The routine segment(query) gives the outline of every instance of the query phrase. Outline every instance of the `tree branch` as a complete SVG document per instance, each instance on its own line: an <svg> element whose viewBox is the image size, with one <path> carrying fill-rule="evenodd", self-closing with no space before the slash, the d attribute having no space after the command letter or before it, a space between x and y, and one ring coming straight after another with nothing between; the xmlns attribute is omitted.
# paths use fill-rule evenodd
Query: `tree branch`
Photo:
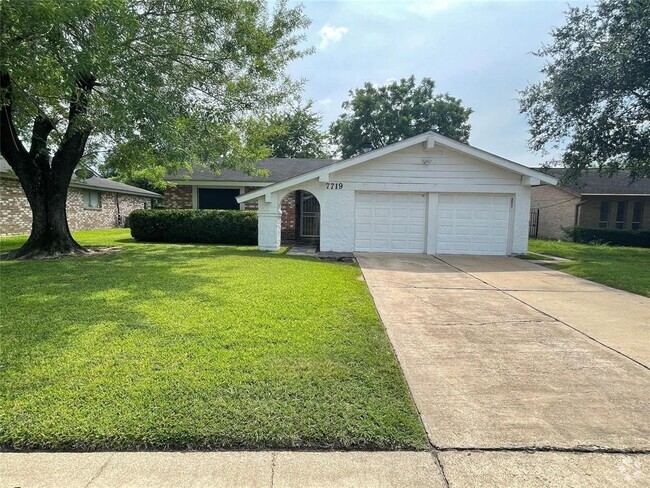
<svg viewBox="0 0 650 488"><path fill-rule="evenodd" d="M72 172L79 162L83 154L86 142L92 130L91 126L83 127L79 126L87 122L81 120L86 113L91 94L96 82L95 77L91 74L79 74L76 81L76 88L73 93L71 98L69 107L68 124L62 140L52 160L52 168L57 174L57 176L66 177L71 176Z"/></svg>
<svg viewBox="0 0 650 488"><path fill-rule="evenodd" d="M31 144L30 148L29 155L36 163L42 171L49 172L49 154L47 150L47 140L51 132L55 127L51 120L39 114L35 119L32 132Z"/></svg>
<svg viewBox="0 0 650 488"><path fill-rule="evenodd" d="M0 108L0 151L14 171L18 172L20 166L24 165L28 157L28 153L19 137L13 120L12 111L12 85L10 75L5 71L0 74L0 91L2 98Z"/></svg>

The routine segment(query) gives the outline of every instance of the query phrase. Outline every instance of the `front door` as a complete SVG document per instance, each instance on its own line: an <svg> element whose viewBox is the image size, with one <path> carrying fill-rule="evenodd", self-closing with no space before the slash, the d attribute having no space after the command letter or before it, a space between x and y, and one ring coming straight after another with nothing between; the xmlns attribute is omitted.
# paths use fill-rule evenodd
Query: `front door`
<svg viewBox="0 0 650 488"><path fill-rule="evenodd" d="M300 191L300 238L318 238L320 234L320 206L318 201L314 195L306 191Z"/></svg>

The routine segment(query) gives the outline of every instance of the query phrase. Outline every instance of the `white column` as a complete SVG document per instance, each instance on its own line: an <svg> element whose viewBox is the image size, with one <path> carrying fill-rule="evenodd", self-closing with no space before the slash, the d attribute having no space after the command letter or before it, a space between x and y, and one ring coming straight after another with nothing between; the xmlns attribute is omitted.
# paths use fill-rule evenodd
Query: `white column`
<svg viewBox="0 0 650 488"><path fill-rule="evenodd" d="M277 251L281 243L281 219L282 211L275 202L271 203L264 202L263 198L258 201L258 246L260 250L267 251Z"/></svg>
<svg viewBox="0 0 650 488"><path fill-rule="evenodd" d="M437 217L439 197L439 193L428 193L427 225L426 254L435 254L437 250L436 248L437 240Z"/></svg>

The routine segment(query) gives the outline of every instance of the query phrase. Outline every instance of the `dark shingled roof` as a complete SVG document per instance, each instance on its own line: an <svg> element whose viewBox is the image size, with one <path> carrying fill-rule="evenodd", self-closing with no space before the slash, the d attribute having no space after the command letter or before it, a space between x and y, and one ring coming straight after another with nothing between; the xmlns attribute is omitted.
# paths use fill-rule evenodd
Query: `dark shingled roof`
<svg viewBox="0 0 650 488"><path fill-rule="evenodd" d="M112 192L129 194L154 198L159 198L163 195L143 189L119 182L99 177L94 176L86 179L74 179L71 183L71 187L84 188L99 189Z"/></svg>
<svg viewBox="0 0 650 488"><path fill-rule="evenodd" d="M126 184L111 180L95 176L89 178L83 179L74 176L69 186L79 188L83 188L108 191L152 198L159 198L163 195ZM8 163L2 158L0 158L0 173L9 175L13 173Z"/></svg>
<svg viewBox="0 0 650 488"><path fill-rule="evenodd" d="M330 165L338 161L331 159L281 158L269 158L260 161L255 165L259 169L265 169L269 171L269 177L256 176L252 176L242 172L230 169L224 169L217 175L208 168L196 168L191 174L187 171L182 171L175 175L170 175L166 176L166 180L178 181L186 179L188 181L219 181L228 182L232 181L241 182L274 183L298 176Z"/></svg>
<svg viewBox="0 0 650 488"><path fill-rule="evenodd" d="M650 195L650 179L646 177L631 183L629 171L621 171L611 177L599 175L597 169L590 169L585 171L581 177L575 182L560 183L560 185L574 192L584 194L610 194L614 195L637 194L646 194ZM561 178L565 170L561 168L538 169L557 178Z"/></svg>

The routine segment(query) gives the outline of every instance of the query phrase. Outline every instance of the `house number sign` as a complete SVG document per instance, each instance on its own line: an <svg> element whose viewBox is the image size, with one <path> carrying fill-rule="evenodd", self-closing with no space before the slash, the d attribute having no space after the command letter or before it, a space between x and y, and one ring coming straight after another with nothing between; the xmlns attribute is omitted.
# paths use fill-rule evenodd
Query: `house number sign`
<svg viewBox="0 0 650 488"><path fill-rule="evenodd" d="M329 190L339 190L343 188L343 183L327 183L325 187Z"/></svg>

